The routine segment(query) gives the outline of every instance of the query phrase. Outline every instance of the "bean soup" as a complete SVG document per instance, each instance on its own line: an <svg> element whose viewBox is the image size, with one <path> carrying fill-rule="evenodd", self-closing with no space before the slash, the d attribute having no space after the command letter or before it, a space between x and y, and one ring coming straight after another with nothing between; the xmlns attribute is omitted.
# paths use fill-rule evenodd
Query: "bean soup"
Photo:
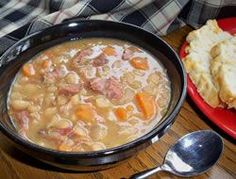
<svg viewBox="0 0 236 179"><path fill-rule="evenodd" d="M8 113L19 134L27 140L44 147L62 151L71 151L82 152L100 150L109 148L119 146L135 139L149 132L161 119L167 110L170 99L170 81L164 68L150 53L139 47L127 42L114 39L93 38L79 40L66 42L50 48L40 53L24 64L16 76L9 93L8 100Z"/></svg>

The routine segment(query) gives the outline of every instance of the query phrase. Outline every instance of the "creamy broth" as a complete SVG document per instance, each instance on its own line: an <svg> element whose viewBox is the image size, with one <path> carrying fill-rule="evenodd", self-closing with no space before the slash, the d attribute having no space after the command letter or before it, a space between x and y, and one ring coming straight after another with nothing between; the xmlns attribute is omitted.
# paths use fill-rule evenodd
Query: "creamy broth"
<svg viewBox="0 0 236 179"><path fill-rule="evenodd" d="M149 132L162 118L168 106L170 98L170 82L167 76L166 71L160 63L149 53L143 49L130 43L113 39L92 38L75 41L66 42L50 48L40 53L34 57L21 68L17 75L9 93L8 102L8 112L20 135L27 139L41 146L63 151L89 151L100 150L121 145L133 140Z"/></svg>

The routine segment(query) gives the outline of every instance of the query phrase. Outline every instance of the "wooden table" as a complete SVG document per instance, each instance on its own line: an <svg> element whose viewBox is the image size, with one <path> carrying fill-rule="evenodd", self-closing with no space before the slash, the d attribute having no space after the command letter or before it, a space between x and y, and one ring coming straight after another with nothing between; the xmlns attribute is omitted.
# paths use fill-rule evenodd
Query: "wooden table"
<svg viewBox="0 0 236 179"><path fill-rule="evenodd" d="M155 166L161 164L168 148L178 139L182 136L190 132L203 129L213 129L222 135L224 140L224 152L219 161L211 170L206 173L194 178L216 178L223 179L236 178L236 146L234 141L226 135L206 118L196 107L188 96L174 124L168 132L162 137L160 141L152 145L140 152L137 156L130 159L126 162L114 168L98 172L90 173L82 173L84 174L67 172L47 165L32 158L10 146L3 138L2 133L0 136L0 179L10 179L14 178L28 179L26 178L36 179L40 178L45 179L62 179L95 178L116 178L127 177L136 172L144 170ZM185 37L192 29L186 26L181 29L174 32L164 37L164 38L174 49L178 51L180 46L184 41ZM177 178L172 175L162 172L153 176L152 178Z"/></svg>

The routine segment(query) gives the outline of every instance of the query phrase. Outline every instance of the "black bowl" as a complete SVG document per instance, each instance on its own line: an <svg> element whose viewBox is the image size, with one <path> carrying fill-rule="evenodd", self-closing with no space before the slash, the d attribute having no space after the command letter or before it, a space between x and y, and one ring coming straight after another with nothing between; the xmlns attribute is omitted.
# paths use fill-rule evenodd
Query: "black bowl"
<svg viewBox="0 0 236 179"><path fill-rule="evenodd" d="M118 23L106 21L92 20L79 21L75 19L54 26L26 37L15 44L6 51L2 56L0 60L0 77L1 81L0 86L1 93L0 94L0 128L3 134L20 149L29 155L45 162L61 168L73 170L88 171L98 170L110 167L130 157L135 154L140 150L146 147L160 138L173 123L175 118L178 113L186 95L186 75L182 63L172 48L160 38L138 27L122 23ZM86 38L90 37L99 37L120 39L134 43L150 52L153 55L162 63L167 70L168 75L171 82L171 101L167 112L161 121L150 132L139 138L131 142L117 147L104 150L84 153L74 152L63 152L41 147L23 139L19 135L11 122L7 113L7 104L6 106L7 95L12 82L17 72L21 66L39 52L54 45L65 41Z"/></svg>

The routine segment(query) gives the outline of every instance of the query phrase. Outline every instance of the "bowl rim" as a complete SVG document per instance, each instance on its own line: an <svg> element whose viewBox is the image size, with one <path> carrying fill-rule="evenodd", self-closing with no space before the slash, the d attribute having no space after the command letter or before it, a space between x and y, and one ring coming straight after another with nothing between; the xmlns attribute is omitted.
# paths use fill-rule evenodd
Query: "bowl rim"
<svg viewBox="0 0 236 179"><path fill-rule="evenodd" d="M116 22L104 20L84 20L70 19L64 22L33 33L21 39L10 47L0 56L0 60L7 56L10 51L19 44L26 40L41 34L48 30L59 28L65 26L69 26L69 24L74 23L78 25L86 25L90 23L98 23L103 24L103 23L111 25L125 26L125 28L131 28L137 31L137 30L155 38L160 41L163 45L171 51L176 58L176 62L178 63L180 70L181 81L182 85L180 97L170 113L158 126L156 126L146 134L141 136L136 139L124 144L114 147L103 150L82 152L71 152L61 151L40 146L34 143L24 139L15 133L13 132L0 122L0 130L8 137L15 142L21 145L36 151L41 152L55 156L66 157L78 157L82 158L95 157L101 157L107 155L116 154L121 152L138 146L151 139L157 135L159 131L166 129L169 125L173 123L175 118L179 111L185 99L186 95L187 82L187 78L185 70L183 64L175 50L166 42L158 36L141 28L141 27L123 22ZM5 65L0 64L0 68Z"/></svg>

